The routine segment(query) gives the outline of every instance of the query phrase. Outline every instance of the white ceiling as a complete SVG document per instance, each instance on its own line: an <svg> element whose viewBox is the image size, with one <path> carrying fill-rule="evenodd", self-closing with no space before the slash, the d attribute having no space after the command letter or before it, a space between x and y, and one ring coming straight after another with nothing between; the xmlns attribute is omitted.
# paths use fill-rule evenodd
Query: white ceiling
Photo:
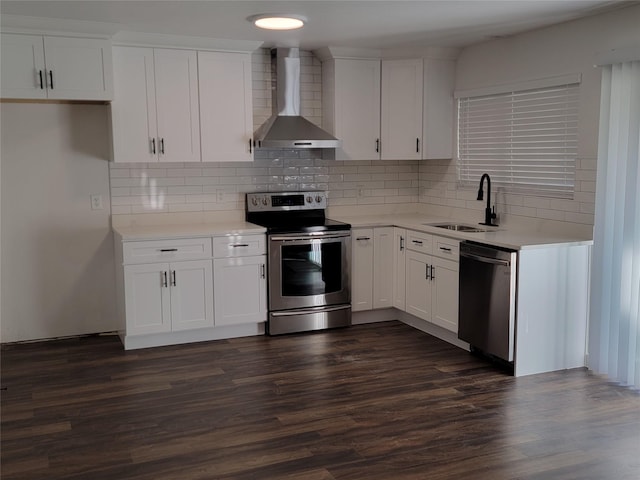
<svg viewBox="0 0 640 480"><path fill-rule="evenodd" d="M387 48L410 46L432 46L459 47L486 40L493 37L504 36L636 3L617 0L495 0L365 1L192 1L184 0L162 1L149 0L21 1L1 0L0 13L6 19L6 15L30 16L83 21L104 22L104 29L112 34L122 30L240 40L265 41L264 46L297 46L309 50L324 46ZM302 30L287 32L267 32L256 29L246 18L260 13L294 13L308 17L308 23Z"/></svg>

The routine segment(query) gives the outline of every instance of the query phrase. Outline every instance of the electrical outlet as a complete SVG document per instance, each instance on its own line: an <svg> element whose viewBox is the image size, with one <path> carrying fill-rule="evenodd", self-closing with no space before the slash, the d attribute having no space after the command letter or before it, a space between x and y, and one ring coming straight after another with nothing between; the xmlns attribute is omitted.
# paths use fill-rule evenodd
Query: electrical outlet
<svg viewBox="0 0 640 480"><path fill-rule="evenodd" d="M90 196L91 204L91 209L94 210L102 210L103 206L102 195L98 194L94 194Z"/></svg>

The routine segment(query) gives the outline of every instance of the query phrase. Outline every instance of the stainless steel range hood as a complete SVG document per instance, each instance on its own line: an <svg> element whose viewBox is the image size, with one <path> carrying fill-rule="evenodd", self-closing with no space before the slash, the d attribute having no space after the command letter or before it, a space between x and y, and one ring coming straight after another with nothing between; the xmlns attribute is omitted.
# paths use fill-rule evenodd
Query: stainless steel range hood
<svg viewBox="0 0 640 480"><path fill-rule="evenodd" d="M271 50L272 64L273 99L274 115L255 132L256 143L259 148L335 148L340 146L340 141L333 136L300 115L300 61L298 48L279 48Z"/></svg>

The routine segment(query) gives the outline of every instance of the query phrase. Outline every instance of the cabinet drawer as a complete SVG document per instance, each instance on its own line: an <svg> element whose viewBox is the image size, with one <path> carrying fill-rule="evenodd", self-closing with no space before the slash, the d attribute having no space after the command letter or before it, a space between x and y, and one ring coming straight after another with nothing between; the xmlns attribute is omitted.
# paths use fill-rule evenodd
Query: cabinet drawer
<svg viewBox="0 0 640 480"><path fill-rule="evenodd" d="M221 237L215 237L213 241L214 258L233 257L244 256L261 255L266 253L266 244L265 235L261 234L259 235L232 235Z"/></svg>
<svg viewBox="0 0 640 480"><path fill-rule="evenodd" d="M443 237L434 237L433 251L433 255L453 260L455 261L459 261L459 241Z"/></svg>
<svg viewBox="0 0 640 480"><path fill-rule="evenodd" d="M124 264L136 264L162 262L181 260L193 260L210 258L212 249L210 238L188 238L180 239L143 241L123 242L123 250Z"/></svg>
<svg viewBox="0 0 640 480"><path fill-rule="evenodd" d="M432 235L420 232L412 231L407 231L407 239L406 246L407 250L430 254L432 250Z"/></svg>

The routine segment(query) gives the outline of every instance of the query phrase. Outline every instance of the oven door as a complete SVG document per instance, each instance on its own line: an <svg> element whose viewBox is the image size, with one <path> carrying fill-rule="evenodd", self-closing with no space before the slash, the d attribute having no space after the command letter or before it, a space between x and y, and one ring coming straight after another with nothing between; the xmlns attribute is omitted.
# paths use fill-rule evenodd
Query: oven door
<svg viewBox="0 0 640 480"><path fill-rule="evenodd" d="M349 304L351 300L350 281L351 235L350 231L338 231L334 232L315 232L310 234L269 235L269 253L268 257L269 275L269 310L274 311L330 305Z"/></svg>

